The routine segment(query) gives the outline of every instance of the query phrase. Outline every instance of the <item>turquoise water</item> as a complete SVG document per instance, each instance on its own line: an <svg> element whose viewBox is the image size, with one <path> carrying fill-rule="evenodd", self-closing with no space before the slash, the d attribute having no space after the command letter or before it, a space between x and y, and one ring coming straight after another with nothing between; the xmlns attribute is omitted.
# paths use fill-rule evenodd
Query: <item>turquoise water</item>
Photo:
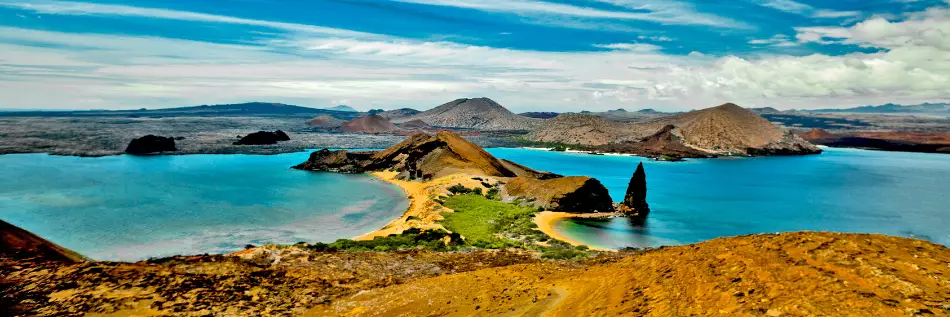
<svg viewBox="0 0 950 317"><path fill-rule="evenodd" d="M365 175L348 175L299 171L288 168L306 160L310 153L293 153L271 156L237 155L207 155L82 158L34 154L0 155L0 218L96 260L133 260L178 254L220 253L240 250L246 244L311 242L350 238L378 229L401 214L409 205L404 193L397 187Z"/></svg>
<svg viewBox="0 0 950 317"><path fill-rule="evenodd" d="M599 247L651 247L692 243L724 236L806 230L875 233L921 238L950 246L950 155L856 150L852 149L828 149L821 155L797 157L735 158L697 160L682 162L657 162L629 156L603 156L524 149L489 149L493 155L539 169L566 175L587 175L597 178L609 189L614 200L621 201L630 177L639 162L644 161L648 184L648 200L652 211L644 227L633 225L623 218L604 220L566 220L557 222L555 229L573 239Z"/></svg>

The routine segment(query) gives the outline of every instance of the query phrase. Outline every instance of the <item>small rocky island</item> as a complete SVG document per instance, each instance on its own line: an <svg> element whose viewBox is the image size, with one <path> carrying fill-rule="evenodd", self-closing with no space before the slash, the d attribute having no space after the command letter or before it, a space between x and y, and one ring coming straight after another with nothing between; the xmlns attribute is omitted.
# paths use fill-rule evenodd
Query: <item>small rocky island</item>
<svg viewBox="0 0 950 317"><path fill-rule="evenodd" d="M346 150L332 151L325 149L312 153L307 161L294 167L301 170L358 173L385 171L398 171L396 179L407 180L427 181L456 174L491 177L504 184L500 189L500 196L507 202L517 201L543 209L581 213L613 211L612 202L606 188L596 179L583 176L565 176L534 170L510 161L498 159L474 144L453 133L444 131L434 135L419 133L390 148L380 151L351 152Z"/></svg>
<svg viewBox="0 0 950 317"><path fill-rule="evenodd" d="M289 141L290 137L284 132L280 130L277 130L273 132L263 131L255 132L243 137L239 141L232 143L235 145L269 145L276 144L281 141Z"/></svg>
<svg viewBox="0 0 950 317"><path fill-rule="evenodd" d="M147 135L140 138L133 139L127 147L125 151L127 154L138 155L142 155L154 153L169 152L177 151L174 138L151 135Z"/></svg>

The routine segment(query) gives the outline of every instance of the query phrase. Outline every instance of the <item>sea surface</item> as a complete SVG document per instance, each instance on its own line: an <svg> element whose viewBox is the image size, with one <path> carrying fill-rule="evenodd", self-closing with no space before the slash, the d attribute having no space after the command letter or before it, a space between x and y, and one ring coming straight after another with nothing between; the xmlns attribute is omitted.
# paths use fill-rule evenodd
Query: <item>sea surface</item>
<svg viewBox="0 0 950 317"><path fill-rule="evenodd" d="M303 152L268 156L245 155L125 156L87 158L28 154L0 155L0 218L96 260L120 260L129 261L180 254L220 253L240 250L247 244L314 242L350 238L376 230L403 213L409 204L401 188L366 175L346 175L293 170L288 167L307 160L309 153Z"/></svg>
<svg viewBox="0 0 950 317"><path fill-rule="evenodd" d="M650 247L693 243L724 236L806 230L889 234L924 239L950 246L950 155L940 154L908 153L826 148L822 155L783 157L703 159L683 162L659 162L632 156L601 156L578 153L549 152L544 150L499 148L487 150L497 157L511 160L533 168L565 175L585 175L597 178L608 188L614 201L622 201L629 180L639 161L644 163L648 185L648 201L652 210L645 225L636 225L623 218L584 220L563 220L555 223L555 229L568 237L590 245L607 248Z"/></svg>

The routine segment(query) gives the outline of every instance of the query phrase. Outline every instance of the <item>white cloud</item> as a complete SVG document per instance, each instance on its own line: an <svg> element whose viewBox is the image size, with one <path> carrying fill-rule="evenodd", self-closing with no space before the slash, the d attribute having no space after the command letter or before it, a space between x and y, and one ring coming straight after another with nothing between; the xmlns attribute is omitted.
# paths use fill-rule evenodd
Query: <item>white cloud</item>
<svg viewBox="0 0 950 317"><path fill-rule="evenodd" d="M942 8L932 8L922 12L908 14L903 21L890 21L881 17L875 17L858 23L850 27L806 27L796 28L799 40L803 42L836 43L853 44L868 47L888 49L915 46L932 47L950 52L950 9Z"/></svg>
<svg viewBox="0 0 950 317"><path fill-rule="evenodd" d="M794 41L792 41L787 35L779 34L767 39L756 39L748 41L749 44L758 45L763 45L777 47L790 47L797 46L800 44Z"/></svg>
<svg viewBox="0 0 950 317"><path fill-rule="evenodd" d="M26 3L20 1L0 0L0 7L6 7L32 11L36 13L58 15L100 15L155 18L185 21L191 21L236 24L265 27L288 31L317 33L341 36L365 36L369 34L358 32L317 26L289 23L258 20L192 12L118 5L48 0L37 0Z"/></svg>
<svg viewBox="0 0 950 317"><path fill-rule="evenodd" d="M582 18L649 21L664 24L693 25L701 25L730 28L746 28L744 24L729 19L707 14L697 13L687 6L670 0L595 0L619 6L633 8L639 11L613 11L535 0L392 0L399 2L462 8L502 13L511 13L523 15L555 15Z"/></svg>
<svg viewBox="0 0 950 317"><path fill-rule="evenodd" d="M517 111L541 110L556 111L652 107L680 110L705 107L730 101L743 105L806 108L945 99L950 95L950 56L945 34L946 10L933 9L893 22L873 18L850 27L801 28L797 41L836 41L885 48L884 52L869 54L856 53L839 56L813 55L809 56L715 57L692 51L688 56L664 54L653 44L619 43L597 45L610 51L566 52L531 51L468 45L444 41L421 41L373 34L300 31L288 33L286 37L244 45L221 44L156 37L59 32L0 27L0 56L0 95L5 96L4 107L125 108L175 106L259 100L330 106L343 99L358 107L410 107L423 109L464 96L489 96ZM752 40L751 44L783 46L793 42L790 37L781 35L766 39Z"/></svg>
<svg viewBox="0 0 950 317"><path fill-rule="evenodd" d="M612 44L606 44L594 45L595 47L615 50L619 50L639 52L649 52L658 51L662 49L662 47L655 45L651 44L637 43L616 43Z"/></svg>
<svg viewBox="0 0 950 317"><path fill-rule="evenodd" d="M863 14L858 11L840 11L825 9L819 9L807 4L802 3L791 0L754 0L754 2L762 6L772 8L781 11L816 18L852 18L861 16Z"/></svg>

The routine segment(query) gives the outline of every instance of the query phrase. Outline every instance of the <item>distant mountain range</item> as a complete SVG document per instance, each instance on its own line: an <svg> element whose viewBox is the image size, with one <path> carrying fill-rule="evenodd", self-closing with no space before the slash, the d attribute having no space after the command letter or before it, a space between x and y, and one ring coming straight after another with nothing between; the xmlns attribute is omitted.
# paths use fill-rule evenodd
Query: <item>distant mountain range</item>
<svg viewBox="0 0 950 317"><path fill-rule="evenodd" d="M392 119L396 123L418 120L435 127L443 127L482 130L530 130L541 125L544 120L522 116L515 114L496 102L488 98L462 98L444 104L432 109L407 117Z"/></svg>
<svg viewBox="0 0 950 317"><path fill-rule="evenodd" d="M711 154L722 155L804 154L819 151L816 147L774 125L764 118L751 111L730 103L715 107L659 118L645 122L633 123L619 122L584 114L564 114L548 121L540 128L529 134L528 138L534 141L595 146L627 142L640 142L651 136L656 137L670 138L670 136L656 136L656 132L666 129L675 134L674 139L688 147Z"/></svg>
<svg viewBox="0 0 950 317"><path fill-rule="evenodd" d="M337 111L346 112L359 112L359 111L349 106L343 105L339 105L334 107L322 108L325 110Z"/></svg>
<svg viewBox="0 0 950 317"><path fill-rule="evenodd" d="M0 116L134 116L164 117L171 116L264 116L287 115L318 115L325 114L341 119L351 119L359 116L359 112L328 110L277 103L251 102L249 103L214 105L207 105L158 109L118 110L88 110L66 111L36 111L0 112Z"/></svg>
<svg viewBox="0 0 950 317"><path fill-rule="evenodd" d="M884 105L874 106L866 106L842 109L828 109L804 110L804 112L815 113L867 113L890 114L927 114L950 115L950 103L925 103L917 105L902 105L889 103Z"/></svg>

